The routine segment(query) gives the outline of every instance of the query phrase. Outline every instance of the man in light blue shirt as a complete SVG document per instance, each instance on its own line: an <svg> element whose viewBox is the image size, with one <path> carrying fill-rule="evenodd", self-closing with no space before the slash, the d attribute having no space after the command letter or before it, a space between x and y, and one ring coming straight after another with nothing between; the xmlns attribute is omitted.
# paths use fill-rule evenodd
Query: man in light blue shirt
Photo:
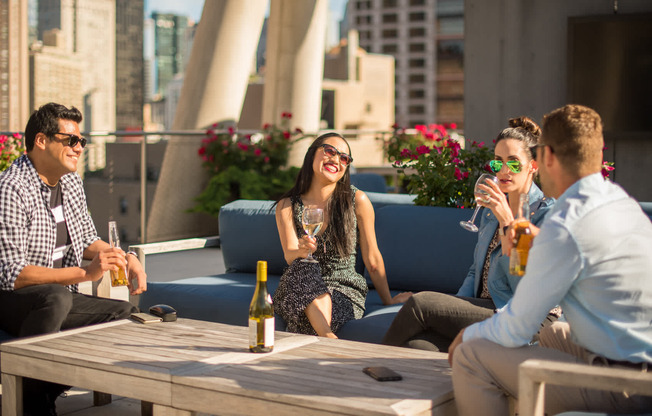
<svg viewBox="0 0 652 416"><path fill-rule="evenodd" d="M557 202L544 221L530 251L526 273L509 303L491 318L468 327L460 333L449 349L457 407L460 415L508 415L508 396L517 396L518 384L517 375L519 363L531 358L632 368L645 372L652 361L652 224L636 202L621 187L603 179L601 175L603 141L601 119L595 111L583 106L567 105L545 116L537 157L543 190L549 196L557 198ZM639 412L652 410L652 397L549 386L546 390L546 412L552 414L569 410L585 410L615 412ZM561 305L567 323L561 322L540 333L540 346L528 345L546 314L557 305Z"/></svg>

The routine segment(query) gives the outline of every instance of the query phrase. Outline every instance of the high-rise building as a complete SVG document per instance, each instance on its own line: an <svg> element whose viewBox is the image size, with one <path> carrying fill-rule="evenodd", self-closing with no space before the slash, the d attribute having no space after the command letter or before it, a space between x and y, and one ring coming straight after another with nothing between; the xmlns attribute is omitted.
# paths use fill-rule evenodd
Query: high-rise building
<svg viewBox="0 0 652 416"><path fill-rule="evenodd" d="M116 90L116 129L120 130L133 129L143 129L144 82L143 37L144 13L144 0L116 0L116 85L120 86Z"/></svg>
<svg viewBox="0 0 652 416"><path fill-rule="evenodd" d="M96 130L115 130L116 122L116 0L40 0L38 10L38 29L40 39L46 30L60 29L65 43L65 50L79 55L78 64L82 70L83 113L84 117L82 129L87 131Z"/></svg>
<svg viewBox="0 0 652 416"><path fill-rule="evenodd" d="M151 14L154 22L154 52L155 74L156 79L154 93L160 96L164 96L167 84L173 79L175 75L184 71L184 63L188 60L183 57L191 51L186 49L188 44L186 34L186 30L191 23L187 17L170 14L164 14L155 12Z"/></svg>
<svg viewBox="0 0 652 416"><path fill-rule="evenodd" d="M395 108L396 123L406 127L418 124L454 122L461 126L463 122L463 0L349 0L346 15L348 28L359 30L360 46L369 52L393 55L396 61L395 83L396 87Z"/></svg>
<svg viewBox="0 0 652 416"><path fill-rule="evenodd" d="M30 76L29 80L30 90L30 109L36 109L47 102L58 102L68 106L74 106L81 109L83 105L82 82L82 70L79 65L80 57L76 53L71 53L65 49L65 42L60 29L52 29L43 33L43 40L32 44L30 50Z"/></svg>
<svg viewBox="0 0 652 416"><path fill-rule="evenodd" d="M0 0L0 131L22 131L29 115L28 72L28 33L27 0Z"/></svg>

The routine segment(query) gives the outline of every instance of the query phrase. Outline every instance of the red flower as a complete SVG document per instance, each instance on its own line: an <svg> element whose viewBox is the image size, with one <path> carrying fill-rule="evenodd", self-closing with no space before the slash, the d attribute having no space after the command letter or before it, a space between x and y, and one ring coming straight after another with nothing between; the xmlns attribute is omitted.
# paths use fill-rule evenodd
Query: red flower
<svg viewBox="0 0 652 416"><path fill-rule="evenodd" d="M454 129L453 130L457 129L457 124L455 123L450 123L450 129Z"/></svg>
<svg viewBox="0 0 652 416"><path fill-rule="evenodd" d="M463 173L463 177L464 179L468 179L469 175L469 172L467 171Z"/></svg>
<svg viewBox="0 0 652 416"><path fill-rule="evenodd" d="M265 156L264 161L265 163L269 163L270 159L270 158L269 156Z"/></svg>
<svg viewBox="0 0 652 416"><path fill-rule="evenodd" d="M302 134L303 132L303 130L302 129L297 127L296 129L295 127L295 134Z"/></svg>
<svg viewBox="0 0 652 416"><path fill-rule="evenodd" d="M231 126L229 127L228 128L228 132L229 134L233 134L235 131L233 127Z"/></svg>
<svg viewBox="0 0 652 416"><path fill-rule="evenodd" d="M427 131L427 126L423 125L415 125L415 129L419 132L423 133L424 135Z"/></svg>
<svg viewBox="0 0 652 416"><path fill-rule="evenodd" d="M285 139L289 139L291 135L289 131L285 131L284 130L283 135Z"/></svg>
<svg viewBox="0 0 652 416"><path fill-rule="evenodd" d="M263 126L263 130L265 130L269 129L271 125L269 123L265 123Z"/></svg>
<svg viewBox="0 0 652 416"><path fill-rule="evenodd" d="M460 181L463 178L461 170L457 167L455 167L454 175L456 179L456 180Z"/></svg>
<svg viewBox="0 0 652 416"><path fill-rule="evenodd" d="M247 151L249 147L248 145L238 142L237 144L238 148L239 148L244 151Z"/></svg>
<svg viewBox="0 0 652 416"><path fill-rule="evenodd" d="M284 119L288 118L286 119L290 119L292 118L292 114L289 112L283 112L281 115L282 118Z"/></svg>
<svg viewBox="0 0 652 416"><path fill-rule="evenodd" d="M422 145L416 148L417 153L420 155L425 154L429 154L431 150L428 146Z"/></svg>
<svg viewBox="0 0 652 416"><path fill-rule="evenodd" d="M412 155L411 149L405 148L401 151L401 157L406 158L410 158Z"/></svg>
<svg viewBox="0 0 652 416"><path fill-rule="evenodd" d="M203 146L199 148L198 153L200 155L204 155L206 151L206 148Z"/></svg>
<svg viewBox="0 0 652 416"><path fill-rule="evenodd" d="M395 130L399 128L399 125L396 123L395 123L390 127L394 130Z"/></svg>
<svg viewBox="0 0 652 416"><path fill-rule="evenodd" d="M260 148L256 148L254 151L254 153L256 156L260 156L262 152Z"/></svg>

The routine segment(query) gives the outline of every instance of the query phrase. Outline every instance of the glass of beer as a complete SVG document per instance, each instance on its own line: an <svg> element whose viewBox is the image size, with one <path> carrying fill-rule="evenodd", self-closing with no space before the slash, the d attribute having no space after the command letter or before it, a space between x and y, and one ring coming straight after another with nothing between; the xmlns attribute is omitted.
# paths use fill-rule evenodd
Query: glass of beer
<svg viewBox="0 0 652 416"><path fill-rule="evenodd" d="M112 287L122 286L126 286L128 283L127 278L127 274L126 269L122 268L116 271L110 269L111 282ZM111 221L108 223L109 231L109 243L111 247L116 247L120 248L120 242L117 229L117 225L115 221Z"/></svg>
<svg viewBox="0 0 652 416"><path fill-rule="evenodd" d="M521 194L519 202L519 212L514 227L515 235L513 241L514 246L511 251L510 255L509 270L510 274L517 276L523 276L525 273L530 248L534 237L530 228L529 213L529 200L527 194Z"/></svg>

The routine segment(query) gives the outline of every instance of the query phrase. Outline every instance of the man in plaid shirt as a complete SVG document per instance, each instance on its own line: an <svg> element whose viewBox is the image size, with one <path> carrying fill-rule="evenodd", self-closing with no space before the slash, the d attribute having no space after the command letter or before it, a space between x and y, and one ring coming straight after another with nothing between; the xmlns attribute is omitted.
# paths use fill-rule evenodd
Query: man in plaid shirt
<svg viewBox="0 0 652 416"><path fill-rule="evenodd" d="M130 282L129 288L132 294L139 294L146 290L146 274L137 258L100 240L88 211L82 181L75 171L87 140L80 136L79 123L83 120L79 110L54 103L44 105L32 114L25 129L25 144L27 153L15 161L0 177L0 329L19 337L43 334L125 318L138 309L128 302L78 294L77 286L79 282L99 280L105 271L126 267ZM54 403L57 397L67 387L31 380L25 380L24 403L26 414L56 414ZM82 259L91 260L88 265L81 267Z"/></svg>

